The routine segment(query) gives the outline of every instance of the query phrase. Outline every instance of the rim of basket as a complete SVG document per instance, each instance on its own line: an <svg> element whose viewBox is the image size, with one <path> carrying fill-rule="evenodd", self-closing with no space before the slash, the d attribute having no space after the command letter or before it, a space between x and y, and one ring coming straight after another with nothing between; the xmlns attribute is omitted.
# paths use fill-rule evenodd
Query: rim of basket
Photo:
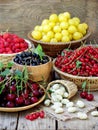
<svg viewBox="0 0 98 130"><path fill-rule="evenodd" d="M58 73L64 76L67 76L74 79L78 79L89 80L93 80L98 79L98 77L91 77L79 76L72 75L67 73L63 72L56 67L54 63L55 63L56 57L53 61L53 69Z"/></svg>
<svg viewBox="0 0 98 130"><path fill-rule="evenodd" d="M9 56L15 56L16 54L20 54L22 51L21 52L9 54L0 54L0 56L6 56L4 57ZM25 39L24 39L28 44L29 45L28 49L24 50L25 51L26 51L33 46L32 45L32 44L29 40Z"/></svg>
<svg viewBox="0 0 98 130"><path fill-rule="evenodd" d="M54 42L52 43L46 42L46 43L39 40L36 40L31 37L31 32L33 31L28 32L28 34L27 35L30 40L37 43L44 45L63 45L72 44L84 41L85 40L91 35L91 32L88 28L87 33L83 38L82 38L78 40L74 41L66 42L67 43L61 42L57 42L59 43Z"/></svg>

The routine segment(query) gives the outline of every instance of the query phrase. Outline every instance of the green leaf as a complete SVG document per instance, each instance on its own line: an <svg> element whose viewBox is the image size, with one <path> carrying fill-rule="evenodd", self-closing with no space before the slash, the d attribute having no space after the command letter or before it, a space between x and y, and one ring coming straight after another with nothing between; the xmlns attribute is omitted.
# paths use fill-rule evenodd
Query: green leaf
<svg viewBox="0 0 98 130"><path fill-rule="evenodd" d="M2 71L0 75L5 76L9 75L10 73L10 69L6 68L3 72Z"/></svg>
<svg viewBox="0 0 98 130"><path fill-rule="evenodd" d="M20 85L18 86L19 85L16 86L18 91L21 91L23 88L24 87Z"/></svg>
<svg viewBox="0 0 98 130"><path fill-rule="evenodd" d="M49 94L53 93L53 91L49 89L49 90L46 91L50 93Z"/></svg>
<svg viewBox="0 0 98 130"><path fill-rule="evenodd" d="M5 87L5 84L1 84L3 85L0 85L0 95Z"/></svg>
<svg viewBox="0 0 98 130"><path fill-rule="evenodd" d="M1 69L5 66L4 65L1 61L0 64L0 70L3 70Z"/></svg>
<svg viewBox="0 0 98 130"><path fill-rule="evenodd" d="M82 63L82 61L81 63L78 59L76 62L76 68L80 68Z"/></svg>
<svg viewBox="0 0 98 130"><path fill-rule="evenodd" d="M43 51L42 47L39 43L38 46L35 48L34 53L38 54L40 57L41 60L42 58L45 54Z"/></svg>
<svg viewBox="0 0 98 130"><path fill-rule="evenodd" d="M23 72L23 80L26 81L28 80L29 76L28 75L28 71L26 66L25 65Z"/></svg>
<svg viewBox="0 0 98 130"><path fill-rule="evenodd" d="M86 88L86 84L87 84L85 80L82 84L82 89L85 89Z"/></svg>
<svg viewBox="0 0 98 130"><path fill-rule="evenodd" d="M18 79L19 78L21 77L22 79L22 72L19 70L15 70L15 75Z"/></svg>
<svg viewBox="0 0 98 130"><path fill-rule="evenodd" d="M66 55L65 54L62 50L61 55L62 56Z"/></svg>
<svg viewBox="0 0 98 130"><path fill-rule="evenodd" d="M10 68L12 67L14 63L12 62L8 62L7 67Z"/></svg>

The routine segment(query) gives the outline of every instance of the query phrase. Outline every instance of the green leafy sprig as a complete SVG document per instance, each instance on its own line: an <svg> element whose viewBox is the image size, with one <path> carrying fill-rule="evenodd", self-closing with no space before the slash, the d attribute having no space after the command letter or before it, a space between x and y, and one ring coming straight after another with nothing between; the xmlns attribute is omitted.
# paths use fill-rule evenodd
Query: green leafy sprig
<svg viewBox="0 0 98 130"><path fill-rule="evenodd" d="M87 83L85 80L82 84L82 88L84 92L85 91Z"/></svg>
<svg viewBox="0 0 98 130"><path fill-rule="evenodd" d="M39 43L38 45L34 50L33 52L39 55L40 57L41 60L42 58L45 54L43 51L42 47Z"/></svg>

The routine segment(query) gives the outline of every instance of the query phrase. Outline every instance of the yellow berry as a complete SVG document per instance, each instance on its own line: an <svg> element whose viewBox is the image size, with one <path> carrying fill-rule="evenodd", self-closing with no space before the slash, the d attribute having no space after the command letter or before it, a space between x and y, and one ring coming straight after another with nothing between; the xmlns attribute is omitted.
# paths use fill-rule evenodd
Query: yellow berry
<svg viewBox="0 0 98 130"><path fill-rule="evenodd" d="M67 23L69 22L61 22L60 25L61 29L68 29L69 24Z"/></svg>
<svg viewBox="0 0 98 130"><path fill-rule="evenodd" d="M44 19L42 22L42 25L46 25L49 24L49 20L48 19Z"/></svg>
<svg viewBox="0 0 98 130"><path fill-rule="evenodd" d="M48 25L43 25L43 31L46 32L50 31L51 29L52 28Z"/></svg>
<svg viewBox="0 0 98 130"><path fill-rule="evenodd" d="M57 25L55 26L54 26L53 30L55 33L60 32L61 32L61 27Z"/></svg>
<svg viewBox="0 0 98 130"><path fill-rule="evenodd" d="M51 42L54 43L52 42L57 42L57 39L53 38L49 41Z"/></svg>
<svg viewBox="0 0 98 130"><path fill-rule="evenodd" d="M63 36L68 35L69 35L69 34L68 30L62 30L62 32L61 32Z"/></svg>
<svg viewBox="0 0 98 130"><path fill-rule="evenodd" d="M54 37L54 33L51 31L50 30L47 34L47 35L50 39Z"/></svg>
<svg viewBox="0 0 98 130"><path fill-rule="evenodd" d="M69 42L70 40L69 36L63 36L61 41L64 42Z"/></svg>
<svg viewBox="0 0 98 130"><path fill-rule="evenodd" d="M57 14L51 14L49 18L50 21L53 22L57 22L58 21L58 17Z"/></svg>
<svg viewBox="0 0 98 130"><path fill-rule="evenodd" d="M71 25L72 26L69 26L68 31L70 34L71 32L71 34L76 32L77 30L77 28L75 26Z"/></svg>
<svg viewBox="0 0 98 130"><path fill-rule="evenodd" d="M57 41L60 41L62 37L62 34L58 32L59 33L54 34L56 35L54 36Z"/></svg>
<svg viewBox="0 0 98 130"><path fill-rule="evenodd" d="M32 34L32 37L36 40L40 40L42 37L42 35L40 31L32 31L31 36Z"/></svg>
<svg viewBox="0 0 98 130"><path fill-rule="evenodd" d="M64 12L64 16L68 19L70 19L71 15L69 12Z"/></svg>
<svg viewBox="0 0 98 130"><path fill-rule="evenodd" d="M42 38L42 41L45 42L50 42L50 38L46 35L45 34Z"/></svg>
<svg viewBox="0 0 98 130"><path fill-rule="evenodd" d="M76 40L78 40L82 38L83 37L82 33L78 32L75 32L73 35L73 39Z"/></svg>

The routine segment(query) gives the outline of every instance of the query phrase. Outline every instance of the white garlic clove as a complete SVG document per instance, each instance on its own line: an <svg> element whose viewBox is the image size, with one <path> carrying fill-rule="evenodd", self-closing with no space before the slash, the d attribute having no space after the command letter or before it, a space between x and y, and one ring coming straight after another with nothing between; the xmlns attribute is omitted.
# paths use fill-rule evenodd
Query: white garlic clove
<svg viewBox="0 0 98 130"><path fill-rule="evenodd" d="M57 109L57 106L53 105L51 105L51 107L53 110Z"/></svg>
<svg viewBox="0 0 98 130"><path fill-rule="evenodd" d="M51 86L53 87L52 88L55 90L59 89L60 85L59 84L55 84Z"/></svg>
<svg viewBox="0 0 98 130"><path fill-rule="evenodd" d="M60 102L54 102L54 105L58 107L62 107L62 103Z"/></svg>
<svg viewBox="0 0 98 130"><path fill-rule="evenodd" d="M64 111L64 109L60 107L56 109L55 108L55 113L58 114L65 112Z"/></svg>
<svg viewBox="0 0 98 130"><path fill-rule="evenodd" d="M53 110L54 110L60 107L62 107L62 103L58 102L54 102L53 106L52 104L51 107Z"/></svg>
<svg viewBox="0 0 98 130"><path fill-rule="evenodd" d="M93 111L92 110L91 115L94 116L98 117L98 111Z"/></svg>
<svg viewBox="0 0 98 130"><path fill-rule="evenodd" d="M45 107L46 106L49 106L51 102L49 99L46 99L44 102Z"/></svg>
<svg viewBox="0 0 98 130"><path fill-rule="evenodd" d="M59 101L57 97L57 94L53 93L51 95L51 100L52 102L56 102Z"/></svg>
<svg viewBox="0 0 98 130"><path fill-rule="evenodd" d="M68 102L66 105L66 107L73 107L74 105L74 103L72 102Z"/></svg>
<svg viewBox="0 0 98 130"><path fill-rule="evenodd" d="M62 101L62 105L63 103L65 105L70 102L68 99L62 99L61 103Z"/></svg>
<svg viewBox="0 0 98 130"><path fill-rule="evenodd" d="M77 108L75 107L68 107L68 112L73 113L77 111Z"/></svg>
<svg viewBox="0 0 98 130"><path fill-rule="evenodd" d="M65 91L65 87L64 86L60 86L60 88L64 93Z"/></svg>
<svg viewBox="0 0 98 130"><path fill-rule="evenodd" d="M60 95L63 96L64 92L63 90L59 88L60 89L58 89L54 92Z"/></svg>
<svg viewBox="0 0 98 130"><path fill-rule="evenodd" d="M87 114L82 112L78 112L77 115L78 118L82 120L86 120L88 118Z"/></svg>
<svg viewBox="0 0 98 130"><path fill-rule="evenodd" d="M78 100L76 104L79 108L81 108L85 107L85 105L83 101Z"/></svg>
<svg viewBox="0 0 98 130"><path fill-rule="evenodd" d="M57 93L56 97L58 101L61 101L62 100L62 96L58 94Z"/></svg>
<svg viewBox="0 0 98 130"><path fill-rule="evenodd" d="M67 92L64 92L63 97L67 98L69 95Z"/></svg>

